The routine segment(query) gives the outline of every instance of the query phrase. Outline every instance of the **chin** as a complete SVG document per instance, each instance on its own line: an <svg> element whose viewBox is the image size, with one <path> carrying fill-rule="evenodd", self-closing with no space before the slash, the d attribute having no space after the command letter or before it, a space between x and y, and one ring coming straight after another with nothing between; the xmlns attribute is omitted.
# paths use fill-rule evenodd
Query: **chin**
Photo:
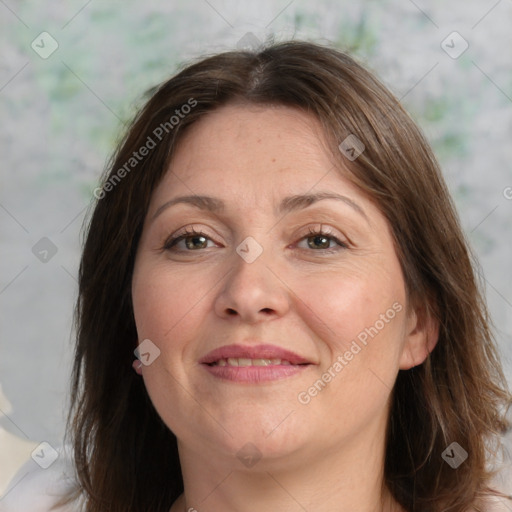
<svg viewBox="0 0 512 512"><path fill-rule="evenodd" d="M226 429L232 436L224 432L216 445L229 454L243 455L247 450L250 454L253 451L267 461L276 460L291 454L311 443L312 437L307 434L308 430L304 424L299 425L292 420L293 412L285 419L286 415L281 415L276 422L276 415L269 415L259 418L254 416L247 418L234 417L231 421L225 424Z"/></svg>

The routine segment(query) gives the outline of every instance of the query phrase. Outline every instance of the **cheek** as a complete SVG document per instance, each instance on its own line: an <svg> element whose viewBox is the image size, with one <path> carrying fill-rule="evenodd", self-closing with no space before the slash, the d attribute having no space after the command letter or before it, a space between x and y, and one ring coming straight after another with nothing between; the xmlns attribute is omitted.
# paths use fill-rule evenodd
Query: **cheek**
<svg viewBox="0 0 512 512"><path fill-rule="evenodd" d="M178 340L182 333L186 332L185 326L189 329L197 322L197 316L201 308L201 301L213 287L214 283L206 274L198 272L180 272L175 270L171 271L165 262L161 265L156 265L150 268L143 266L135 270L132 288L133 306L139 341L147 337L158 344L162 344L164 349L168 339Z"/></svg>
<svg viewBox="0 0 512 512"><path fill-rule="evenodd" d="M160 354L150 365L142 367L142 374L146 388L152 402L162 419L172 431L183 436L201 419L194 416L196 412L190 399L188 379L190 368L194 363L192 355L187 352L194 346L191 342L199 337L208 301L208 290L214 286L203 273L170 271L168 264L145 266L144 263L135 269L132 287L133 307L139 342L148 338L159 348ZM176 409L187 412L181 416L173 413Z"/></svg>
<svg viewBox="0 0 512 512"><path fill-rule="evenodd" d="M306 320L310 330L322 338L321 367L315 377L306 383L297 399L299 403L299 417L303 423L310 423L325 416L325 435L334 439L340 436L340 431L349 436L387 414L386 409L398 370L405 318L404 297L399 287L388 287L379 291L375 286L375 280L336 282L331 279L330 286L309 295L307 303L302 303L300 313L302 320Z"/></svg>
<svg viewBox="0 0 512 512"><path fill-rule="evenodd" d="M352 268L342 272L312 276L305 280L298 281L293 285L297 315L322 340L334 356L349 350L352 341L357 340L363 345L370 348L370 341L374 339L385 340L387 344L400 346L400 342L403 337L404 314L400 314L405 308L405 292L400 274L396 275L392 273L367 268L358 270Z"/></svg>
<svg viewBox="0 0 512 512"><path fill-rule="evenodd" d="M310 331L324 342L317 345L321 348L321 367L319 371L320 382L310 382L310 392L305 388L304 402L310 397L315 403L312 409L319 408L318 412L334 403L340 406L332 412L341 422L349 422L374 412L386 403L397 375L405 330L405 292L400 275L391 278L391 273L367 271L364 277L353 272L315 278L315 286L305 287L296 294L304 300L297 300L296 305L301 320L306 323ZM346 410L352 410L351 419L346 417Z"/></svg>

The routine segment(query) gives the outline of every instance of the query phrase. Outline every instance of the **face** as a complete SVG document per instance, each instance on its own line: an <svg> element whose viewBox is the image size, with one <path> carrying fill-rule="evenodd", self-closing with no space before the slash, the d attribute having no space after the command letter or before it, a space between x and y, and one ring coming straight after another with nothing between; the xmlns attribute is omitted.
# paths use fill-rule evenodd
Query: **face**
<svg viewBox="0 0 512 512"><path fill-rule="evenodd" d="M149 354L141 370L151 401L182 447L227 461L250 442L269 460L280 460L282 456L312 457L385 431L391 389L399 369L414 365L415 317L407 312L405 286L387 222L374 203L344 177L348 174L328 153L318 120L288 107L225 106L193 125L178 147L170 168L152 196L137 254L132 285L133 304L139 342L144 340Z"/></svg>

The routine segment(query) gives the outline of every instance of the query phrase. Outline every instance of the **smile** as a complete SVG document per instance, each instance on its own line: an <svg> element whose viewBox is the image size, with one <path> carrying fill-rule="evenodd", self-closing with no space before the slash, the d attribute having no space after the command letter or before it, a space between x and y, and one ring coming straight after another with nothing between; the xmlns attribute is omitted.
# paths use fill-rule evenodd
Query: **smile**
<svg viewBox="0 0 512 512"><path fill-rule="evenodd" d="M289 361L276 358L270 359L265 359L261 358L257 359L241 358L229 358L225 359L220 359L210 364L212 366L226 366L241 367L260 366L258 367L267 366L291 365L293 364Z"/></svg>
<svg viewBox="0 0 512 512"><path fill-rule="evenodd" d="M254 343L249 345L242 345L236 344L223 346L211 351L200 359L199 363L211 375L218 379L232 382L253 384L257 383L281 380L298 374L314 364L309 360L287 349L274 345Z"/></svg>

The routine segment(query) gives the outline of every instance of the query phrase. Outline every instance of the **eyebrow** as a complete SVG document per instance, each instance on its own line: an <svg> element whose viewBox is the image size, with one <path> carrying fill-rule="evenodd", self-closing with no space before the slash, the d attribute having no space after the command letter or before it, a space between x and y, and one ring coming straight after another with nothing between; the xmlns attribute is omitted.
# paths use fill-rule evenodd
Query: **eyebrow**
<svg viewBox="0 0 512 512"><path fill-rule="evenodd" d="M280 204L277 211L280 214L285 214L294 211L306 208L319 201L330 199L342 201L362 216L369 222L367 215L361 207L351 199L345 196L336 193L328 192L319 192L310 194L301 194L289 196L283 199ZM176 204L189 204L199 209L216 213L223 211L225 208L225 204L222 200L208 196L198 195L189 195L187 196L181 196L170 200L166 202L158 208L152 218L153 220L160 215L163 211Z"/></svg>
<svg viewBox="0 0 512 512"><path fill-rule="evenodd" d="M362 208L349 197L335 193L329 192L318 192L318 193L295 195L284 198L281 203L278 209L279 213L286 213L300 209L306 208L315 203L322 200L332 199L342 201L368 220L366 214Z"/></svg>
<svg viewBox="0 0 512 512"><path fill-rule="evenodd" d="M222 200L207 196L193 195L188 195L175 198L166 202L158 208L152 218L153 220L160 215L163 211L176 204L189 204L203 210L214 212L214 213L222 211L224 208L224 203Z"/></svg>

